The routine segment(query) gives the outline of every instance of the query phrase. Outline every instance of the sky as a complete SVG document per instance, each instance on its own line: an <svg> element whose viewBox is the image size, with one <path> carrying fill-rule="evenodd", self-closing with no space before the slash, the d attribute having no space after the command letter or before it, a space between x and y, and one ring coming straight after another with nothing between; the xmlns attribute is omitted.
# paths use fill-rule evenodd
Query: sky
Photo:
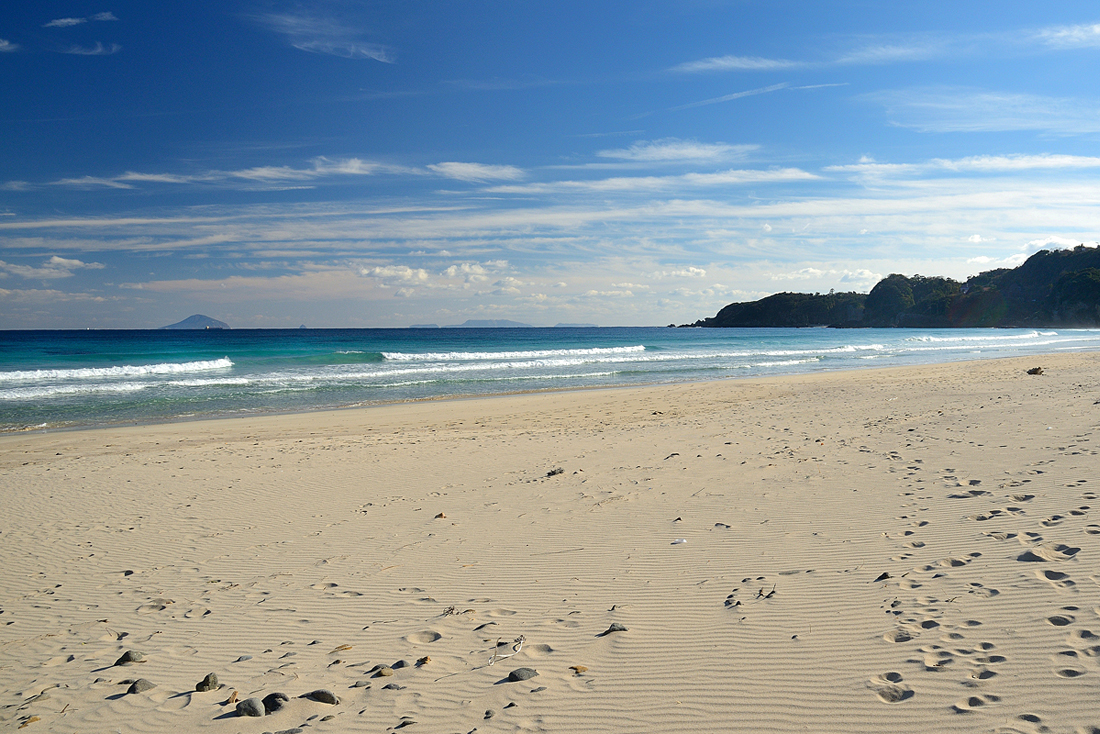
<svg viewBox="0 0 1100 734"><path fill-rule="evenodd" d="M200 312L238 327L390 327L503 318L533 324L663 325L695 322L728 304L782 292L867 291L889 272L965 278L989 269L1015 266L1039 249L1097 243L1100 234L1100 9L1095 2L760 0L553 0L351 0L190 2L8 0L0 12L0 329L158 327Z"/></svg>

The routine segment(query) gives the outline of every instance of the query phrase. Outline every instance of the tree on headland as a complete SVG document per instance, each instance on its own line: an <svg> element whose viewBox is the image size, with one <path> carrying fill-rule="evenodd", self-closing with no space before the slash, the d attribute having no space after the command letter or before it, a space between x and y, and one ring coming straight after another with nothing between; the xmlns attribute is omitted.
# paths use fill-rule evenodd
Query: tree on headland
<svg viewBox="0 0 1100 734"><path fill-rule="evenodd" d="M729 304L714 317L696 322L693 326L734 327L846 326L943 328L954 327L1100 326L1100 248L1079 245L1071 250L1040 250L1015 269L998 269L980 273L961 283L947 277L891 274L882 280L867 294L831 292L827 294L779 293L757 301Z"/></svg>

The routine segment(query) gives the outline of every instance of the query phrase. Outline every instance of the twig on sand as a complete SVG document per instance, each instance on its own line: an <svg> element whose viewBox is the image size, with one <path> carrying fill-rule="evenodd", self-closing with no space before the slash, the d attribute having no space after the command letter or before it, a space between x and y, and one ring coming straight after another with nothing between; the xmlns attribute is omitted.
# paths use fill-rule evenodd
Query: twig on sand
<svg viewBox="0 0 1100 734"><path fill-rule="evenodd" d="M513 652L508 654L498 654L495 647L493 655L489 659L488 665L491 666L498 660L506 659L511 657L520 652L526 639L524 635L521 635L513 640L512 648ZM498 637L497 648L498 648L502 645L501 641Z"/></svg>

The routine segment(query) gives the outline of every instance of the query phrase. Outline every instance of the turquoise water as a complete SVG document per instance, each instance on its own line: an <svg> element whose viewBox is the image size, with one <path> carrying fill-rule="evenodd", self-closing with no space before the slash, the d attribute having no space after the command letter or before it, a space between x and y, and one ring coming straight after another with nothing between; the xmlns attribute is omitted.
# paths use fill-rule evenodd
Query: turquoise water
<svg viewBox="0 0 1100 734"><path fill-rule="evenodd" d="M730 329L608 328L526 328L518 329L360 329L157 331L0 331L0 431L144 423L272 412L291 412L441 397L716 379L980 359L1100 348L1100 330Z"/></svg>

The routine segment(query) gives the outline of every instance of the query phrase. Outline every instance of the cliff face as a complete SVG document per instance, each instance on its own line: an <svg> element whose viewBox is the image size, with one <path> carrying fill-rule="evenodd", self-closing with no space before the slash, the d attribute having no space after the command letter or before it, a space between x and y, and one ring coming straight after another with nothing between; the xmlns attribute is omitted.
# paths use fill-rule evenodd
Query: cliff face
<svg viewBox="0 0 1100 734"><path fill-rule="evenodd" d="M809 294L781 293L753 302L729 304L714 317L695 322L694 326L730 327L852 326L941 328L956 327L979 327L1100 326L1100 248L1089 248L1082 245L1070 250L1039 251L1017 268L986 271L961 283L948 278L892 274L875 285L869 294L849 293Z"/></svg>

